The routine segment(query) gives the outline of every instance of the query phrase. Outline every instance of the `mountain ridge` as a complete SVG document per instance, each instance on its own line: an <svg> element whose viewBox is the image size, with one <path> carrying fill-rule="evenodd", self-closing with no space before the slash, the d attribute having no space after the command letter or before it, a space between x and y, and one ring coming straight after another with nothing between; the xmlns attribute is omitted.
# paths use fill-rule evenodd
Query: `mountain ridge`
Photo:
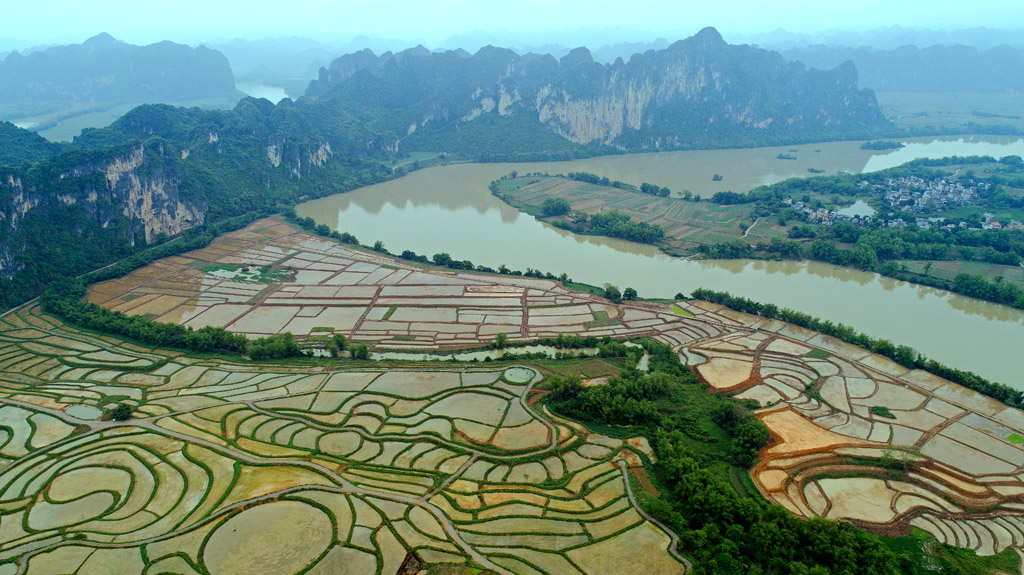
<svg viewBox="0 0 1024 575"><path fill-rule="evenodd" d="M339 57L311 83L306 96L327 101L337 107L376 114L399 141L419 150L432 140L416 133L426 126L428 132L458 131L484 115L509 116L522 113L536 117L535 132L552 132L578 145L597 144L627 150L704 148L713 140L749 145L785 142L812 131L823 140L885 132L893 127L880 113L872 91L857 88L857 70L844 64L830 71L806 70L802 64L787 63L780 54L748 46L727 44L715 28L705 28L690 38L610 64L596 63L587 48L576 48L558 60L549 55L518 55L512 50L488 46L469 56L454 51L431 53L422 47L378 56L367 50Z"/></svg>
<svg viewBox="0 0 1024 575"><path fill-rule="evenodd" d="M6 78L0 86L0 105L39 106L46 103L99 102L142 103L156 101L180 101L204 98L234 98L237 94L228 59L218 51L201 46L195 48L167 41L141 46L120 42L107 33L101 33L79 44L52 47L24 55L13 51L0 62L0 77Z"/></svg>

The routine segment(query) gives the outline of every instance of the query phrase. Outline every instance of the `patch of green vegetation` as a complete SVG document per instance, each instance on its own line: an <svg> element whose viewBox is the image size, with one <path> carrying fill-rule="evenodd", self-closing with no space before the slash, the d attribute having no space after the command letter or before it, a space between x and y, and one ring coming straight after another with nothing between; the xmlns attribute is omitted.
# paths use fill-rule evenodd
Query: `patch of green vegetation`
<svg viewBox="0 0 1024 575"><path fill-rule="evenodd" d="M127 302L131 301L140 297L142 297L142 294L135 293L131 293L121 297L121 301Z"/></svg>
<svg viewBox="0 0 1024 575"><path fill-rule="evenodd" d="M805 387L804 392L807 396L818 401L824 405L832 407L826 400L824 400L820 393L820 390L818 386L819 379L816 379L812 381Z"/></svg>
<svg viewBox="0 0 1024 575"><path fill-rule="evenodd" d="M1017 445L1024 443L1024 438L1018 434L1012 433L1005 439L1012 444Z"/></svg>
<svg viewBox="0 0 1024 575"><path fill-rule="evenodd" d="M394 340L399 341L413 341L417 338L416 337L412 335L402 334L404 335L397 335L393 337Z"/></svg>
<svg viewBox="0 0 1024 575"><path fill-rule="evenodd" d="M588 322L584 324L587 329L592 329L602 327L606 327L620 325L623 323L620 319L605 319L603 320L599 320Z"/></svg>
<svg viewBox="0 0 1024 575"><path fill-rule="evenodd" d="M262 283L271 283L285 280L290 277L292 270L288 267L278 267L274 264L263 266L243 266L238 264L224 263L214 263L201 266L199 270L207 274L214 274L218 272L227 272L229 279ZM289 256L281 260L288 259Z"/></svg>
<svg viewBox="0 0 1024 575"><path fill-rule="evenodd" d="M130 399L130 397L126 395L111 395L101 394L101 398L97 403L97 407L102 407L109 404L113 404L120 403L126 401Z"/></svg>
<svg viewBox="0 0 1024 575"><path fill-rule="evenodd" d="M390 318L394 313L397 309L397 306L391 305L381 320L386 321L390 319Z"/></svg>
<svg viewBox="0 0 1024 575"><path fill-rule="evenodd" d="M692 313L676 304L672 305L672 313L686 317L694 317Z"/></svg>
<svg viewBox="0 0 1024 575"><path fill-rule="evenodd" d="M205 264L199 267L200 271L207 273L212 273L218 271L228 271L230 272L237 271L243 268L240 264L222 263L213 263L211 264Z"/></svg>
<svg viewBox="0 0 1024 575"><path fill-rule="evenodd" d="M272 265L259 268L260 277L257 281L261 283L269 283L287 280L293 271L290 267L273 267L273 263Z"/></svg>
<svg viewBox="0 0 1024 575"><path fill-rule="evenodd" d="M321 326L316 327L312 328L311 332L329 332L333 333L334 329L333 327Z"/></svg>
<svg viewBox="0 0 1024 575"><path fill-rule="evenodd" d="M893 262L898 266L899 271L929 278L935 278L949 282L953 282L957 274L963 273L983 277L988 280L1005 281L1024 287L1024 267L1017 265L1007 265L973 261L916 260L901 260Z"/></svg>
<svg viewBox="0 0 1024 575"><path fill-rule="evenodd" d="M608 317L608 313L609 312L601 310L603 311L595 311L594 314L595 320L607 320L609 316Z"/></svg>
<svg viewBox="0 0 1024 575"><path fill-rule="evenodd" d="M997 571L1014 574L1019 573L1019 557L1010 547L998 554L990 556L979 556L974 551L955 547L939 543L928 533L918 528L913 528L910 536L897 538L879 538L885 547L903 557L905 564L904 572L915 573L931 572L940 575L990 575Z"/></svg>
<svg viewBox="0 0 1024 575"><path fill-rule="evenodd" d="M593 294L594 295L603 296L605 292L604 288L582 283L569 281L564 286L570 290Z"/></svg>
<svg viewBox="0 0 1024 575"><path fill-rule="evenodd" d="M130 419L133 411L130 405L123 403L118 403L118 404L104 412L104 415L116 421L122 421Z"/></svg>
<svg viewBox="0 0 1024 575"><path fill-rule="evenodd" d="M877 405L870 408L871 413L879 416L893 419L897 418L889 410L886 406L879 406Z"/></svg>
<svg viewBox="0 0 1024 575"><path fill-rule="evenodd" d="M829 352L819 348L815 348L806 354L806 357L817 359L827 359L833 355Z"/></svg>
<svg viewBox="0 0 1024 575"><path fill-rule="evenodd" d="M860 148L863 150L874 150L878 151L883 150L889 150L900 149L906 146L902 142L891 140L875 140L873 141L867 141L861 144Z"/></svg>

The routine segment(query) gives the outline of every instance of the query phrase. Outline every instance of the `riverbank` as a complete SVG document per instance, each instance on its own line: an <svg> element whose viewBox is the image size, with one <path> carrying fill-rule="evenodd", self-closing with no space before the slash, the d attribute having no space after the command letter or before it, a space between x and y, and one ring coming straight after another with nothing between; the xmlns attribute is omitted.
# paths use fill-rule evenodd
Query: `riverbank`
<svg viewBox="0 0 1024 575"><path fill-rule="evenodd" d="M706 171L708 185L717 170L733 190L744 191L737 183L741 175L755 186L791 175L771 171L774 166L790 167L800 162L776 160L770 148L744 151L647 154L544 164L463 164L424 169L394 180L297 205L298 216L313 218L319 224L356 235L366 245L381 241L394 254L409 249L428 256L439 253L493 268L536 269L567 274L576 281L598 286L634 287L643 298L667 298L703 287L767 301L844 323L873 336L904 342L925 354L1002 382L1010 380L1016 372L1001 359L1017 353L1014 343L1024 340L1024 312L865 272L814 262L751 260L713 260L685 261L667 256L652 246L595 236L579 236L536 221L489 194L488 183L513 171L558 173L588 172L619 181L660 183L676 190ZM852 171L889 167L917 157L984 154L996 156L1024 153L1023 140L981 139L908 141L906 147L890 154L907 154L898 158L859 149L859 143L821 145L822 154L842 162L864 155L859 166L850 166ZM768 171L757 172L758 157L762 157ZM796 156L814 154L813 147ZM698 165L713 160L711 168Z"/></svg>
<svg viewBox="0 0 1024 575"><path fill-rule="evenodd" d="M1024 309L1024 287L1005 278L971 273L977 260L1018 264L1024 251L1024 234L1003 230L921 230L914 222L914 216L899 212L904 229L884 225L884 219L865 224L856 218L853 223L823 222L829 225L793 225L811 218L790 206L802 207L809 195L799 202L802 186L785 185L757 190L757 202L748 195L726 192L714 194L714 203L686 194L687 198L669 197L669 190L657 187L657 195L614 181L615 186L592 175L583 181L573 176L513 172L489 183L490 194L511 206L546 223L577 234L607 236L650 244L672 257L724 259L814 260L878 273L904 281L935 287L986 301ZM912 272L894 260L918 254L947 258L952 263L968 264L962 272L944 277ZM821 186L851 195L859 200L878 198L856 190L873 190L868 184L854 186L855 177L827 178ZM866 176L864 182L885 181L892 170ZM985 205L972 207L979 222ZM811 215L835 214L825 207ZM910 168L902 166L894 171L902 173ZM805 180L808 188L819 180ZM820 197L827 194L821 190L813 195Z"/></svg>

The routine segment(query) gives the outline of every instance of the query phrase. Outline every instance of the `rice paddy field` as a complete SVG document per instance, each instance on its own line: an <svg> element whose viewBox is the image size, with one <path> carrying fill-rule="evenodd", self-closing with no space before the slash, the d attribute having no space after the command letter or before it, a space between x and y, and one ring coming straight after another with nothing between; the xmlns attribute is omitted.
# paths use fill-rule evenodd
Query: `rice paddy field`
<svg viewBox="0 0 1024 575"><path fill-rule="evenodd" d="M0 573L56 574L163 573L200 574L396 574L402 568L442 564L477 566L495 573L640 573L630 558L637 548L645 551L644 573L682 574L685 564L670 550L674 537L652 522L630 500L624 470L654 456L646 441L610 439L533 409L526 400L541 374L529 367L404 369L385 366L336 371L197 359L74 330L32 307L2 317L0 332ZM132 405L135 417L124 423L94 418L112 400Z"/></svg>
<svg viewBox="0 0 1024 575"><path fill-rule="evenodd" d="M634 220L660 226L665 232L664 244L683 249L701 243L713 244L730 241L744 235L739 223L750 224L751 205L720 206L712 203L687 201L677 196L659 197L635 191L591 184L560 177L528 176L498 181L498 196L515 207L537 214L545 200L552 198L563 198L571 204L571 212L583 212L589 214L613 210L629 215ZM762 219L745 236L752 240L767 239L774 235L785 235L785 229Z"/></svg>
<svg viewBox="0 0 1024 575"><path fill-rule="evenodd" d="M611 438L532 406L543 372L529 365L371 362L261 363L148 348L64 324L31 304L0 317L0 575L91 574L403 574L443 565L506 575L682 575L689 563L674 551L678 537L647 516L633 498L628 476L656 459L646 438ZM383 347L411 341L393 336L408 333L419 347L471 348L494 339L485 326L500 325L512 339L571 333L652 338L675 348L711 389L759 402L758 415L774 433L751 476L761 494L803 517L821 514L894 535L918 526L942 541L988 554L1024 546L1024 413L923 372L906 370L876 355L809 331L700 302L615 304L541 280L440 271L341 246L297 231L276 220L264 220L194 253L163 260L112 282L94 286L87 297L108 307L187 323L206 315L205 325L250 326L252 336L290 329L298 319ZM123 423L97 417L115 402L130 405L134 416ZM608 364L588 359L589 385L602 385ZM210 275L231 263L230 278Z"/></svg>
<svg viewBox="0 0 1024 575"><path fill-rule="evenodd" d="M992 555L1011 547L1019 549L1024 538L1024 451L1019 430L1024 428L1024 412L919 370L909 370L889 360L825 336L784 323L725 310L702 302L700 307L741 322L747 329L692 344L684 352L710 387L762 405L757 414L772 432L775 442L764 449L751 477L763 495L801 517L820 516L849 521L879 533L908 534L912 526L922 529L943 543L976 550L979 555Z"/></svg>
<svg viewBox="0 0 1024 575"><path fill-rule="evenodd" d="M571 291L556 281L488 274L458 273L417 265L301 232L277 219L267 219L214 241L205 249L156 262L126 276L92 286L87 297L91 302L131 315L143 315L159 321L179 323L198 328L214 324L255 338L287 331L300 338L329 336L337 332L382 349L406 351L473 348L489 344L497 333L506 333L510 342L556 337L560 333L584 333L598 336L629 337L646 334L677 319L668 311L640 306L618 307L595 295Z"/></svg>

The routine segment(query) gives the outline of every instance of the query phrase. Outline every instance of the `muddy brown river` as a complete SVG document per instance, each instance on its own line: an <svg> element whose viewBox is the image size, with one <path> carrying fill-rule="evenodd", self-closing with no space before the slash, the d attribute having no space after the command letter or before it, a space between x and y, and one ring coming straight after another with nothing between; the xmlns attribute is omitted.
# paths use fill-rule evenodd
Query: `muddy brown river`
<svg viewBox="0 0 1024 575"><path fill-rule="evenodd" d="M634 184L649 182L706 196L724 189L743 192L755 186L808 175L808 167L828 173L878 171L918 158L957 155L1024 155L1024 140L1017 138L973 137L938 139L912 139L900 150L881 152L860 150L860 142L841 142L767 148L623 155L566 162L450 165L413 172L403 178L299 205L299 215L356 235L364 245L380 240L395 254L407 249L429 256L439 252L495 268L503 264L515 269L535 268L598 286L606 283L635 288L642 297L668 297L700 287L726 291L848 324L870 335L904 343L939 361L1024 389L1019 362L1024 343L1024 312L1014 309L862 272L816 262L686 261L669 257L650 246L607 238L580 236L544 224L489 195L489 182L516 169L520 173L585 171ZM778 160L779 152L798 157L794 160ZM715 173L724 176L722 182L711 182Z"/></svg>

